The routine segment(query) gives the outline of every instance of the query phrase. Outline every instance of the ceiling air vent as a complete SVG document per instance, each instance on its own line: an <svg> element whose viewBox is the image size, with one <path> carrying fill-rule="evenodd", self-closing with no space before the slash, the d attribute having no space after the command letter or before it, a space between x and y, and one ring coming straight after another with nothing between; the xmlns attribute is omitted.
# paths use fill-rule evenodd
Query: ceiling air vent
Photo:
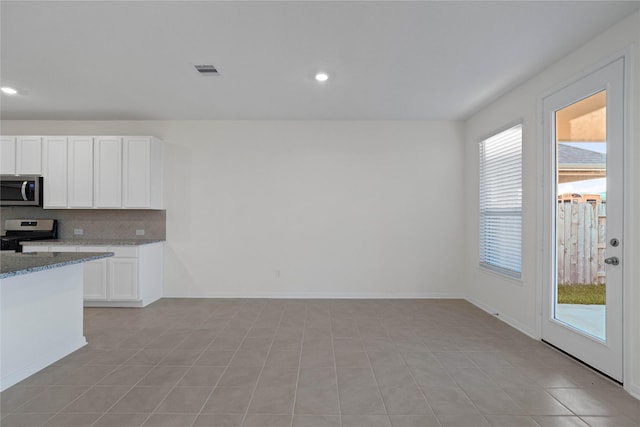
<svg viewBox="0 0 640 427"><path fill-rule="evenodd" d="M211 76L219 76L219 73L217 69L212 65L195 65L196 70L202 75Z"/></svg>

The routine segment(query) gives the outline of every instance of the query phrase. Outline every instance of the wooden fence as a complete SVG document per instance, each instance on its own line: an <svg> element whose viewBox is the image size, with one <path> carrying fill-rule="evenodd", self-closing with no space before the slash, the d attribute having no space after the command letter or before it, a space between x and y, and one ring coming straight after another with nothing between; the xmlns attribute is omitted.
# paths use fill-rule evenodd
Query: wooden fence
<svg viewBox="0 0 640 427"><path fill-rule="evenodd" d="M559 284L602 284L606 282L604 261L606 244L606 204L578 203L558 203L557 208L556 233L557 237L557 272Z"/></svg>

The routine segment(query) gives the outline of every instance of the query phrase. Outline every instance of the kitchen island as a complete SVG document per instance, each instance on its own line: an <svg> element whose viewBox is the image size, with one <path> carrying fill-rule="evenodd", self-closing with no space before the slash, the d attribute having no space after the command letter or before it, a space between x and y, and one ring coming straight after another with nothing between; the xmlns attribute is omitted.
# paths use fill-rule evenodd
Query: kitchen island
<svg viewBox="0 0 640 427"><path fill-rule="evenodd" d="M164 239L54 239L48 240L23 242L23 252L68 252L73 253L96 252L111 252L115 255L111 258L84 263L84 307L120 307L141 308L161 298L163 294L163 269Z"/></svg>
<svg viewBox="0 0 640 427"><path fill-rule="evenodd" d="M112 256L112 253L0 253L0 391L4 390L83 346L87 343L83 333L83 272L82 263Z"/></svg>

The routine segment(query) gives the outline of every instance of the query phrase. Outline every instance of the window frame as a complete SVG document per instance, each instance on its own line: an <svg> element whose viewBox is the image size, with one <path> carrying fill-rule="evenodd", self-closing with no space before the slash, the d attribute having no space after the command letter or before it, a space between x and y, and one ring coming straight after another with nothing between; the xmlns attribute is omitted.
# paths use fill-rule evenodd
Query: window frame
<svg viewBox="0 0 640 427"><path fill-rule="evenodd" d="M522 248L522 240L523 229L522 225L523 209L523 156L524 124L522 119L508 124L489 134L478 142L478 245L478 264L479 268L506 278L518 280L522 278L522 264L523 259ZM499 211L488 209L483 206L483 191L486 192L483 186L485 180L486 172L483 176L484 169L483 164L483 151L486 143L506 132L510 131L519 127L520 134L518 151L519 159L518 158L519 173L512 174L518 176L520 185L519 192L519 206L516 208L505 208L505 210ZM517 233L519 237L517 268L509 268L503 263L492 263L487 258L486 242L488 231L482 222L486 222L487 210L491 213L494 218L519 217L519 229ZM513 198L512 202L517 202ZM502 251L506 250L503 246Z"/></svg>

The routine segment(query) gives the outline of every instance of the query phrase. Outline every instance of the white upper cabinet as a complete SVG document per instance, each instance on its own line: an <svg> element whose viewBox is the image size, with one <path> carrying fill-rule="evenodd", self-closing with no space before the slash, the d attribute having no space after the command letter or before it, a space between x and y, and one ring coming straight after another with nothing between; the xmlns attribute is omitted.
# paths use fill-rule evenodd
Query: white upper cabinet
<svg viewBox="0 0 640 427"><path fill-rule="evenodd" d="M64 208L68 206L67 183L68 155L67 137L44 137L44 166L43 175L47 178L43 180L44 182L44 200L43 204L44 208Z"/></svg>
<svg viewBox="0 0 640 427"><path fill-rule="evenodd" d="M135 209L163 209L163 142L154 137L148 136L46 136L41 138L43 149L44 209L68 208ZM2 137L2 160L4 168L5 155L14 159L18 140L32 141L35 137L21 137ZM22 150L24 155L32 148L27 145Z"/></svg>
<svg viewBox="0 0 640 427"><path fill-rule="evenodd" d="M94 193L93 183L94 179L94 146L93 137L78 136L69 137L68 144L68 203L70 208L89 208L93 207Z"/></svg>
<svg viewBox="0 0 640 427"><path fill-rule="evenodd" d="M9 175L16 175L16 137L11 137L4 136L0 138L0 174Z"/></svg>
<svg viewBox="0 0 640 427"><path fill-rule="evenodd" d="M16 174L21 175L42 175L42 137L36 136L21 137L16 138Z"/></svg>
<svg viewBox="0 0 640 427"><path fill-rule="evenodd" d="M94 206L97 208L122 208L122 137L105 137L101 136L95 138L94 147Z"/></svg>
<svg viewBox="0 0 640 427"><path fill-rule="evenodd" d="M123 208L137 208L162 209L162 143L154 137L124 137L123 144Z"/></svg>
<svg viewBox="0 0 640 427"><path fill-rule="evenodd" d="M44 167L43 171L44 181L44 208L93 208L93 137L86 137L44 137Z"/></svg>
<svg viewBox="0 0 640 427"><path fill-rule="evenodd" d="M42 137L36 136L23 136L13 137L5 136L0 138L0 173L12 175L42 175Z"/></svg>

